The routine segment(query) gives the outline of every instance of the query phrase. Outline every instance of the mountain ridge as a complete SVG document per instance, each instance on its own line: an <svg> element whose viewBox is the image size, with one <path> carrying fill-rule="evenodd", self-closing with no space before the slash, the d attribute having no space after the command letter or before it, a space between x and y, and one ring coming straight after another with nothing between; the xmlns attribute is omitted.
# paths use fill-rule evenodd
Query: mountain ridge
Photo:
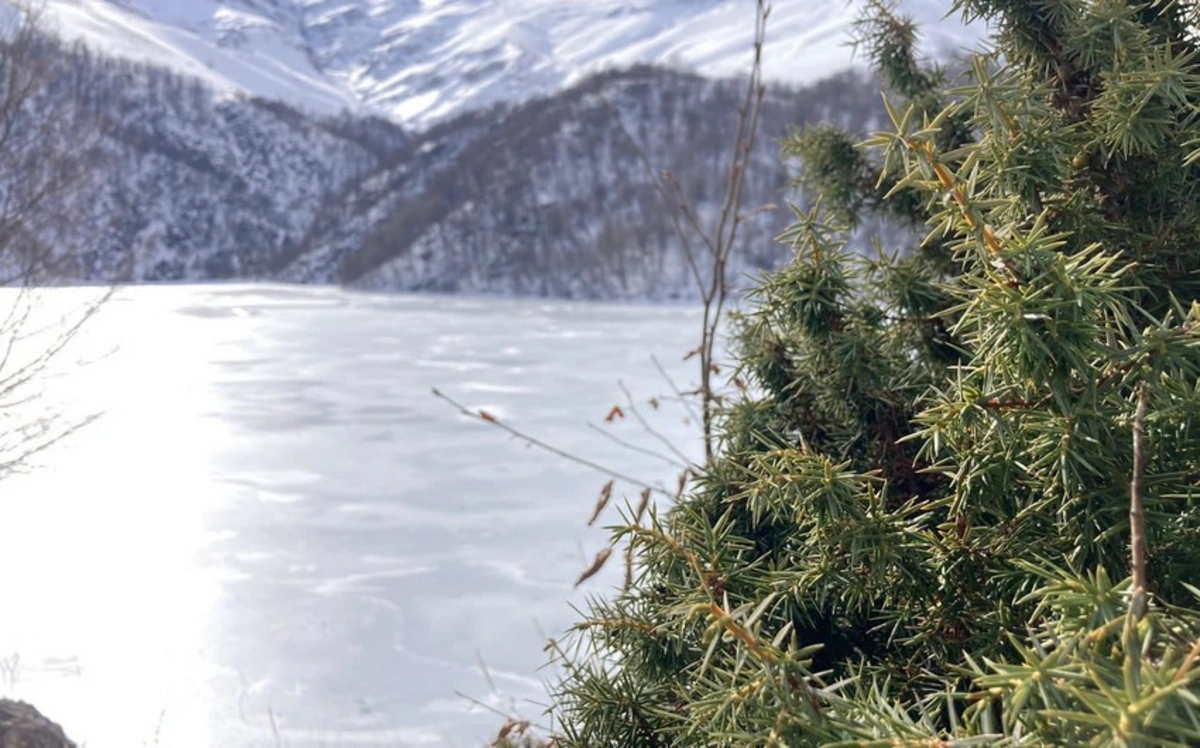
<svg viewBox="0 0 1200 748"><path fill-rule="evenodd" d="M644 64L590 73L571 84L459 111L419 128L403 128L385 113L339 106L337 115L295 108L285 97L263 96L214 84L213 77L229 71L214 62L207 77L48 36L40 59L50 73L22 131L36 133L61 110L74 118L48 130L59 135L32 139L49 164L77 164L81 139L98 172L87 188L44 207L43 221L29 223L45 248L63 247L59 281L118 282L256 280L345 285L369 290L492 293L599 299L681 299L695 296L696 288L672 215L679 201L659 195L655 184L662 169L672 172L700 223L713 221L720 210L729 146L746 80ZM863 134L884 124L878 83L852 66L807 87L770 82L741 210L750 216L728 269L732 280L783 264L789 252L773 240L789 220L790 174L773 145L790 126L829 122ZM301 29L293 0L197 0L193 6L167 0L50 0L77 10L102 5L107 13L130 13L136 3L157 2L187 11L169 34L148 39L135 27L128 38L161 49L200 49L178 41L184 24L206 22L212 11L244 6ZM221 43L262 52L249 36L232 34ZM225 24L237 30L249 23L243 13ZM728 0L702 0L705 7L728 8ZM476 0L440 0L440 4L466 7ZM410 0L410 11L435 1ZM351 12L359 0L338 0ZM393 9L400 0L375 0ZM307 0L315 7L335 0Z"/></svg>
<svg viewBox="0 0 1200 748"><path fill-rule="evenodd" d="M48 42L40 53L53 62L53 75L21 131L42 132L37 111L63 111L56 141L38 138L45 162L79 163L78 139L84 134L97 174L84 188L43 205L29 225L42 234L47 251L62 250L52 282L134 282L252 280L344 285L368 290L465 292L598 299L682 299L696 296L680 240L639 148L657 171L671 170L700 221L708 223L720 209L728 145L744 84L648 66L600 73L554 95L468 112L416 134L380 119L313 117L274 100L219 97L193 78ZM770 87L741 209L752 213L728 269L732 279L785 262L789 251L772 240L787 222L787 209L757 210L790 201L789 174L773 145L789 126L835 120L860 133L884 121L875 82L849 72L809 88Z"/></svg>
<svg viewBox="0 0 1200 748"><path fill-rule="evenodd" d="M716 78L742 74L749 68L754 9L752 0L186 0L47 0L44 9L46 23L66 40L83 40L98 51L151 63L201 79L218 91L279 99L313 113L334 113L342 109L385 116L413 129L424 128L468 110L556 92L599 70L651 63ZM845 41L864 0L775 0L768 25L765 71L768 80L795 85L811 83L856 64ZM904 0L898 7L921 23L928 50L954 49L971 35L954 19L943 18L946 4L938 0Z"/></svg>

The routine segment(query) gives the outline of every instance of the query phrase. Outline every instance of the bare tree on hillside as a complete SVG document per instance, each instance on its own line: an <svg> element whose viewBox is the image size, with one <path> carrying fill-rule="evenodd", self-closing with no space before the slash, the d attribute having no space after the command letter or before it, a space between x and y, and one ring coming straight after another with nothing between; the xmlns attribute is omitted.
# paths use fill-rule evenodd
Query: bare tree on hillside
<svg viewBox="0 0 1200 748"><path fill-rule="evenodd" d="M732 255L739 248L745 223L762 210L773 206L756 206L748 212L743 205L752 153L758 140L766 90L762 75L763 52L767 22L772 8L767 0L758 0L756 5L752 65L734 124L732 138L727 151L713 150L709 153L715 158L723 157L727 160L724 188L715 218L707 223L697 208L701 193L695 191L695 185L686 185L670 170L659 175L638 138L625 125L618 110L605 100L615 123L636 152L669 214L683 248L686 262L704 306L699 345L687 355L698 360L700 384L693 392L680 394L698 397L706 466L713 461L716 448L716 420L722 398L720 391L719 340L732 289L729 273Z"/></svg>
<svg viewBox="0 0 1200 748"><path fill-rule="evenodd" d="M78 82L61 62L61 44L43 33L39 11L28 4L16 4L0 27L0 477L80 426L85 419L69 419L50 405L41 390L49 365L58 358L108 293L98 292L87 301L56 310L43 303L39 289L67 278L84 255L71 239L80 234L77 223L90 209L91 189L100 172L97 166L100 127L80 100Z"/></svg>

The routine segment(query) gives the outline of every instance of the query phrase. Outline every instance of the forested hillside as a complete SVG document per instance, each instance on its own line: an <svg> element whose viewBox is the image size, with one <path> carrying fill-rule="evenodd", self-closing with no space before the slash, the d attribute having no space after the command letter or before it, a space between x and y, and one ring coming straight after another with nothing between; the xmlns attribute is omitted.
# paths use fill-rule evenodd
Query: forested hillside
<svg viewBox="0 0 1200 748"><path fill-rule="evenodd" d="M85 167L92 176L81 194L58 195L59 215L69 214L64 236L53 243L73 257L57 266L59 281L269 279L350 285L369 289L492 292L595 298L672 298L690 295L672 210L652 184L668 169L701 219L713 216L728 167L722 145L731 140L741 84L648 67L598 74L557 95L465 114L414 134L383 119L346 114L335 118L309 115L277 102L216 94L194 79L44 40L40 54L50 61L27 126L44 127L38 112L66 111L74 125L43 141L46 157ZM772 88L741 209L758 213L749 222L730 274L779 265L787 253L769 240L787 223L790 175L777 159L777 141L791 125L827 119L861 132L880 120L877 87L858 74L849 72L805 89Z"/></svg>
<svg viewBox="0 0 1200 748"><path fill-rule="evenodd" d="M453 121L415 140L416 159L407 157L348 187L318 220L282 276L298 280L335 279L365 288L495 292L596 298L675 297L691 293L675 211L653 184L668 170L703 223L715 219L729 167L727 155L743 85L644 67L596 76L562 94L514 107L499 107ZM771 240L787 223L790 175L779 163L777 141L791 124L833 119L861 131L879 116L877 90L851 72L824 83L801 91L775 90L766 101L763 131L746 186L743 213L762 212L750 219L731 276L779 265L787 253Z"/></svg>

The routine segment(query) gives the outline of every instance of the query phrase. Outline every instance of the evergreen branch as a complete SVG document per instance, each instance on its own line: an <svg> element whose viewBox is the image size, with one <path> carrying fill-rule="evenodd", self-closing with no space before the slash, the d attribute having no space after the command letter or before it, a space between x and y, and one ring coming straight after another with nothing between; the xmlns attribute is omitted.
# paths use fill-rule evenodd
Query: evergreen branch
<svg viewBox="0 0 1200 748"><path fill-rule="evenodd" d="M627 551L626 589L612 602L595 600L576 640L597 658L594 666L571 674L558 693L570 724L566 746L671 744L756 745L1200 745L1200 705L1195 690L1200 620L1191 583L1200 567L1200 438L1200 344L1190 327L1200 316L1200 250L1193 239L1200 220L1200 175L1184 158L1200 139L1200 55L1172 3L1094 3L1087 0L961 0L956 6L999 23L998 48L975 58L975 79L950 90L937 68L926 74L913 55L915 27L875 0L868 7L885 18L865 31L893 35L874 47L876 66L909 78L892 113L896 130L856 149L848 133L803 140L800 158L840 220L833 228L803 215L780 237L800 250L791 265L763 281L736 333L736 371L752 379L736 406L719 402L705 377L698 392L722 419L722 442L659 520L620 529ZM882 236L899 245L873 269L851 260L862 218L916 217L934 227L924 237ZM1023 29L1031 14L1043 15L1059 50L1031 55ZM862 200L861 175L881 173L876 200ZM805 705L798 688L834 682ZM1028 557L1065 559L1067 567L1021 564ZM712 376L707 336L696 354ZM1156 379L1136 368L1153 360ZM718 239L730 243L736 217Z"/></svg>
<svg viewBox="0 0 1200 748"><path fill-rule="evenodd" d="M943 164L939 161L930 142L900 133L898 139L908 150L918 156L925 168L932 172L936 184L958 209L962 219L970 230L979 232L982 241L990 253L997 254L1003 251L1003 247L996 235L995 231L978 213L968 200L967 194L955 175Z"/></svg>

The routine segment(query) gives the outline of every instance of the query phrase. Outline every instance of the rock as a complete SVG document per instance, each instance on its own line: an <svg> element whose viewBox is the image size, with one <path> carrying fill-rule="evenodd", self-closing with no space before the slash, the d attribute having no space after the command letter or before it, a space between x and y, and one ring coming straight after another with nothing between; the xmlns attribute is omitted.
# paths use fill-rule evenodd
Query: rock
<svg viewBox="0 0 1200 748"><path fill-rule="evenodd" d="M67 738L61 727L44 716L33 706L23 702L0 699L0 748L77 748L76 744Z"/></svg>

